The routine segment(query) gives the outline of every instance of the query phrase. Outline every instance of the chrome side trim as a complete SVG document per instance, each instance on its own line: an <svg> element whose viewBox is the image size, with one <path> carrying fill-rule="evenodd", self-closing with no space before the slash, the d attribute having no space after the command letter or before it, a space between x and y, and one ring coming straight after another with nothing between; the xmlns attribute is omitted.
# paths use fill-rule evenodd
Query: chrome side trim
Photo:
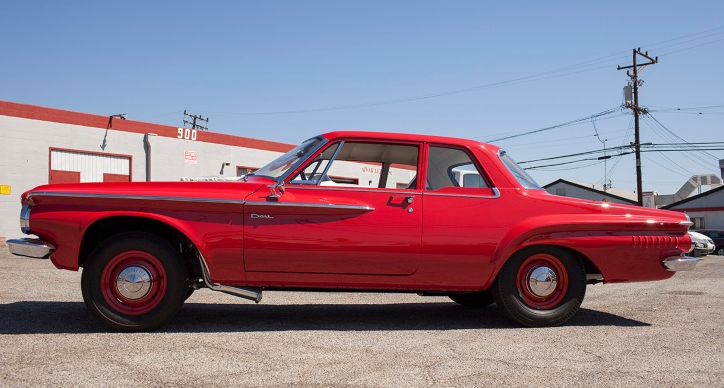
<svg viewBox="0 0 724 388"><path fill-rule="evenodd" d="M691 228L689 227L693 226L693 222L689 221L683 221L679 222L680 225L687 226L687 228Z"/></svg>
<svg viewBox="0 0 724 388"><path fill-rule="evenodd" d="M179 197L173 196L136 195L108 194L75 193L69 192L34 192L28 195L30 196L64 197L92 198L113 199L151 200L189 202L218 203L244 204L246 200L238 200L218 198Z"/></svg>
<svg viewBox="0 0 724 388"><path fill-rule="evenodd" d="M293 203L277 202L269 201L271 202L253 201L247 201L245 205L252 206L264 206L287 207L297 207L310 208L331 209L354 210L369 212L375 210L374 208L369 206L353 205L331 204L303 203Z"/></svg>
<svg viewBox="0 0 724 388"><path fill-rule="evenodd" d="M255 303L259 303L262 298L262 289L252 288L247 289L223 285L211 282L210 277L210 273L206 262L201 253L197 249L196 254L202 270L203 280L206 287L212 290L221 292L240 297L254 301Z"/></svg>
<svg viewBox="0 0 724 388"><path fill-rule="evenodd" d="M384 188L382 189L374 187L362 186L316 186L294 183L293 186L287 186L287 189L300 190L322 190L326 191L335 190L339 190L345 192L353 192L376 193L386 194L407 195L420 195L422 192L408 189L398 189Z"/></svg>
<svg viewBox="0 0 724 388"><path fill-rule="evenodd" d="M497 188L493 187L492 190L495 195L489 196L474 195L458 194L438 194L433 192L425 191L422 195L429 196L452 197L478 198L495 199L500 198L500 192Z"/></svg>
<svg viewBox="0 0 724 388"><path fill-rule="evenodd" d="M698 258L686 256L682 255L683 256L673 256L667 257L663 260L663 264L668 271L689 271L694 269L699 260Z"/></svg>
<svg viewBox="0 0 724 388"><path fill-rule="evenodd" d="M20 224L21 232L24 234L30 234L30 206L26 205L24 205L21 210L20 217Z"/></svg>
<svg viewBox="0 0 724 388"><path fill-rule="evenodd" d="M24 239L12 239L6 241L10 251L14 255L33 258L44 259L48 258L55 249L53 245L38 239L22 238Z"/></svg>

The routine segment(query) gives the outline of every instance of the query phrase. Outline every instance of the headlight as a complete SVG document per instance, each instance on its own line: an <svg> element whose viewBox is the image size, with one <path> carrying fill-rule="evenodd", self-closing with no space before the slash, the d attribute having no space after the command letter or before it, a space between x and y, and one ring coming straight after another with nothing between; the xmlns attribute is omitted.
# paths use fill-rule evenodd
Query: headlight
<svg viewBox="0 0 724 388"><path fill-rule="evenodd" d="M22 233L27 234L31 233L30 232L30 208L28 205L24 205L21 210L20 217L20 226Z"/></svg>

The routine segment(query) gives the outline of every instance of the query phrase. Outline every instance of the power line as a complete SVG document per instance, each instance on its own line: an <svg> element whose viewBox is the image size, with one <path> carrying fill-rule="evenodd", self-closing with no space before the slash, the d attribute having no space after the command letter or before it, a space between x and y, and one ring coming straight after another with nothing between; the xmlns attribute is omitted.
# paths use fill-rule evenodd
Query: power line
<svg viewBox="0 0 724 388"><path fill-rule="evenodd" d="M557 128L563 127L590 120L596 118L615 113L619 111L619 107L611 109L588 116L581 118L573 120L560 124L552 126L530 131L525 132L518 134L512 135L490 140L486 140L486 142L491 143L500 141L519 137L542 132Z"/></svg>
<svg viewBox="0 0 724 388"><path fill-rule="evenodd" d="M641 153L656 152L684 152L704 150L724 150L724 141L715 146L707 147L707 148L681 149L680 145L675 144L657 145L660 146L675 146L675 148L667 149L656 148L652 149L646 149L640 150ZM597 160L600 158L596 157L597 158L584 158L571 161L536 166L524 167L527 170L537 169L545 167L564 165L589 161ZM629 151L625 152L621 152L617 154L610 155L610 157L619 157L636 153L634 151ZM539 161L548 160L552 160L561 158L570 157L571 155L566 155L568 156L555 157L543 159L539 159ZM572 154L572 155L579 156L603 151L590 151L586 153ZM529 163L534 161L527 161L525 162L519 162L519 164ZM657 146L656 144L651 146Z"/></svg>
<svg viewBox="0 0 724 388"><path fill-rule="evenodd" d="M212 112L218 117L232 116L236 117L251 116L279 115L321 112L369 107L399 103L465 93L528 82L563 76L606 68L603 66L571 73L569 70L589 67L620 59L625 52L620 52L584 62L531 75L493 83L415 96L363 103L306 109L240 113L228 112ZM649 45L654 46L723 29L724 25L712 29L667 40ZM717 33L662 47L669 47L711 37L721 33ZM705 43L696 47L717 42L718 41ZM673 54L671 52L663 55ZM687 48L679 51L691 49Z"/></svg>

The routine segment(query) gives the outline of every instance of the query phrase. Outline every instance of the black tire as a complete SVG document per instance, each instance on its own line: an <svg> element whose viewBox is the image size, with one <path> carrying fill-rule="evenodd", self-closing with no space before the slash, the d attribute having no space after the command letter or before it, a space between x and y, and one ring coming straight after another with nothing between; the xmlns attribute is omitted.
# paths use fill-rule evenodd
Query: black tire
<svg viewBox="0 0 724 388"><path fill-rule="evenodd" d="M85 304L96 318L105 325L115 330L126 332L137 332L154 330L171 320L179 311L188 294L188 271L184 261L168 242L154 235L140 232L126 232L114 236L105 241L93 251L82 272L81 287Z"/></svg>
<svg viewBox="0 0 724 388"><path fill-rule="evenodd" d="M467 293L449 295L450 299L459 304L465 307L476 308L482 308L491 305L494 301L492 294L489 290L485 290L481 291Z"/></svg>
<svg viewBox="0 0 724 388"><path fill-rule="evenodd" d="M565 249L549 246L525 248L513 255L503 266L491 288L493 296L497 304L508 317L525 326L534 327L548 327L563 324L577 312L584 298L586 289L586 271L580 259Z"/></svg>

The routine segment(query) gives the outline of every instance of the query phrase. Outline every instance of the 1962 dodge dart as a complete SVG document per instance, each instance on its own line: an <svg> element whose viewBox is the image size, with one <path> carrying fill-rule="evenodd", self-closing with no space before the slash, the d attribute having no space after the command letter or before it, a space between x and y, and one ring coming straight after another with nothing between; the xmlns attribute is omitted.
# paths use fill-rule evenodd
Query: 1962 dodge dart
<svg viewBox="0 0 724 388"><path fill-rule="evenodd" d="M548 194L502 150L490 144L444 137L356 132L334 132L311 138L257 171L234 182L150 182L62 184L41 186L22 194L21 230L39 237L7 241L12 254L50 259L57 268L76 271L82 267L81 292L88 308L103 324L120 331L152 331L172 319L193 290L207 288L260 302L263 290L415 292L424 295L443 295L464 306L483 307L495 303L508 317L528 327L561 325L576 313L585 295L587 284L665 280L677 271L694 269L698 259L685 256L691 245L688 217L682 213L561 197Z"/></svg>

